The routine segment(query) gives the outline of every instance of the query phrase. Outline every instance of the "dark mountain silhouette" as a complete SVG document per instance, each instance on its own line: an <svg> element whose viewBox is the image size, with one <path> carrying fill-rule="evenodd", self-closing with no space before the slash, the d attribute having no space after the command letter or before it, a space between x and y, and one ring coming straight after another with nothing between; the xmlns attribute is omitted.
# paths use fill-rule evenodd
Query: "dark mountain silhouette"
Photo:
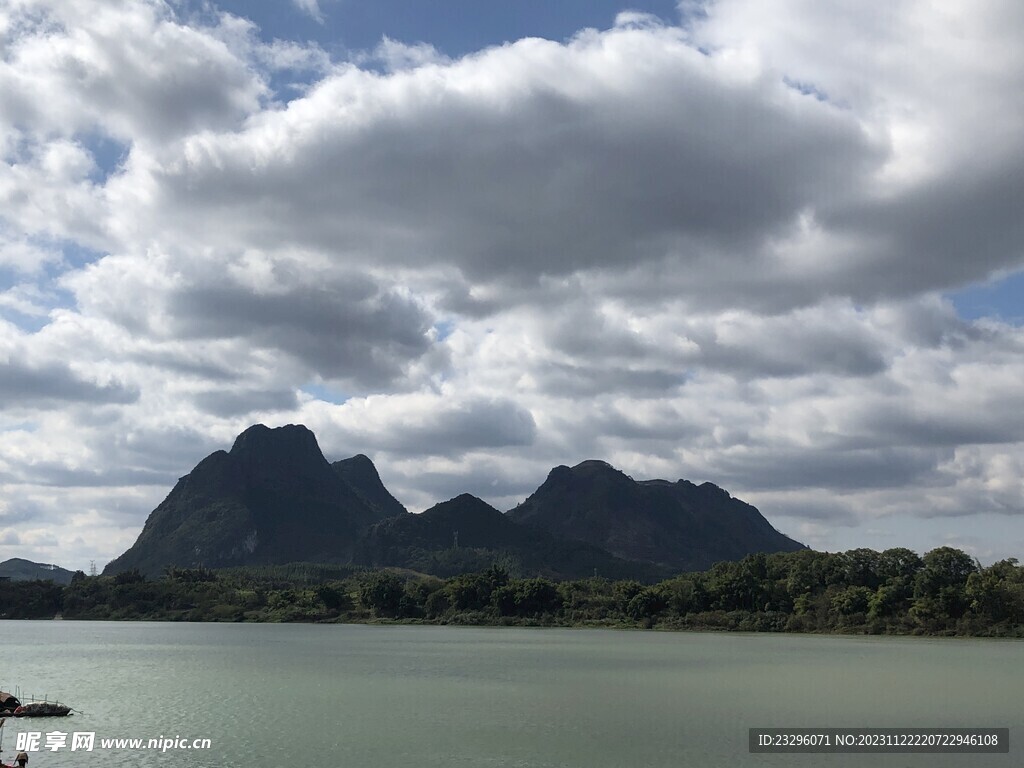
<svg viewBox="0 0 1024 768"><path fill-rule="evenodd" d="M704 569L721 560L737 560L753 552L793 551L804 547L776 531L755 509L713 485L657 480L637 482L602 461L586 461L574 467L557 466L528 500L505 515L467 493L413 516L386 490L371 460L362 454L330 464L324 457L312 432L300 424L277 428L255 425L240 434L229 452L216 451L181 478L164 501L151 513L134 546L106 566L107 575L136 568L147 575L159 575L167 566L213 568L306 561L404 567L441 576L483 569L498 561L517 574L569 579L594 575L654 581L674 571Z"/></svg>
<svg viewBox="0 0 1024 768"><path fill-rule="evenodd" d="M702 570L719 561L740 559L753 552L795 551L806 547L775 530L755 507L733 498L725 491L709 482L698 486L682 479L674 483L664 480L636 481L603 461L589 460L572 467L560 466L553 469L539 489L507 515L516 522L535 526L557 537L577 539L605 549L618 557L660 563L676 570Z"/></svg>
<svg viewBox="0 0 1024 768"><path fill-rule="evenodd" d="M543 530L518 524L480 499L468 494L463 494L416 515L407 515L378 522L369 528L355 548L354 562L368 566L397 566L445 577L464 572L482 570L498 561L516 576L544 576L552 578L581 578L593 576L595 571L601 576L616 579L634 578L644 581L654 581L669 576L668 570L648 563L633 562L615 557L599 547L584 542L558 538Z"/></svg>
<svg viewBox="0 0 1024 768"><path fill-rule="evenodd" d="M20 558L12 558L0 563L0 578L5 578L14 581L41 580L49 580L59 584L65 585L70 583L73 572L55 565L38 563Z"/></svg>
<svg viewBox="0 0 1024 768"><path fill-rule="evenodd" d="M378 512L381 517L390 517L407 514L406 508L392 496L383 484L375 466L367 456L359 454L350 458L335 462L331 466L339 476L359 497L367 505Z"/></svg>
<svg viewBox="0 0 1024 768"><path fill-rule="evenodd" d="M179 480L166 499L152 512L134 546L105 567L105 574L137 568L146 574L159 574L167 565L217 567L302 561L347 562L358 534L370 524L406 510L385 490L370 460L360 455L331 466L323 456L312 432L299 424L272 429L257 424L240 434L229 452L217 451L200 462L189 474Z"/></svg>

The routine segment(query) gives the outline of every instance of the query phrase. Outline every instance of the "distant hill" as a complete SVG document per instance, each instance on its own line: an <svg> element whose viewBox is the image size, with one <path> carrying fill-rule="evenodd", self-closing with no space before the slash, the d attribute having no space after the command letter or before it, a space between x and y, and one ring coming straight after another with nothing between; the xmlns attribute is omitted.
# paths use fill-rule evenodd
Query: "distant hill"
<svg viewBox="0 0 1024 768"><path fill-rule="evenodd" d="M775 530L755 507L733 498L725 491L709 482L698 486L683 479L673 483L663 480L636 481L603 461L589 460L572 467L560 466L553 469L543 484L521 504L507 514L515 522L535 526L557 537L578 540L600 547L621 558L659 563L677 570L704 570L719 561L740 559L754 552L795 551L806 547Z"/></svg>
<svg viewBox="0 0 1024 768"><path fill-rule="evenodd" d="M106 575L136 568L149 575L160 574L167 565L219 567L296 562L348 562L358 535L369 525L390 516L407 512L383 486L371 461L362 455L330 465L324 457L312 432L299 424L272 429L256 424L240 434L229 452L217 451L206 458L176 484L168 496L150 515L134 546L106 566Z"/></svg>
<svg viewBox="0 0 1024 768"><path fill-rule="evenodd" d="M416 515L407 515L378 522L369 528L356 546L354 563L369 566L396 566L445 577L468 571L482 570L497 561L519 576L543 576L559 579L586 578L597 574L605 578L655 581L669 576L668 570L648 563L634 562L615 557L599 547L583 542L557 538L546 531L519 524L478 498L468 494L463 494Z"/></svg>
<svg viewBox="0 0 1024 768"><path fill-rule="evenodd" d="M0 563L0 577L7 577L13 581L50 580L58 584L65 585L70 584L73 572L55 565L38 563L19 558L12 558Z"/></svg>

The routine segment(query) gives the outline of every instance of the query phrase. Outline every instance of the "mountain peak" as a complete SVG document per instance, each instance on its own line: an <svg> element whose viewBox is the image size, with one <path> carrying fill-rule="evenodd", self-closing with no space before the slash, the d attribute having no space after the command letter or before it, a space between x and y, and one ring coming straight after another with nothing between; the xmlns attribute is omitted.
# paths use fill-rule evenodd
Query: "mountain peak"
<svg viewBox="0 0 1024 768"><path fill-rule="evenodd" d="M364 454L360 453L342 461L351 465L365 470L368 469L376 473L376 468L371 459Z"/></svg>
<svg viewBox="0 0 1024 768"><path fill-rule="evenodd" d="M597 459L589 459L581 462L572 468L572 472L578 476L607 477L611 477L624 478L632 480L626 473L606 461Z"/></svg>
<svg viewBox="0 0 1024 768"><path fill-rule="evenodd" d="M374 522L406 511L383 486L371 461L363 456L331 466L324 457L312 432L304 426L291 424L273 429L258 423L239 434L229 452L217 451L204 459L172 489L169 495L151 514L134 546L107 565L107 572L114 573L136 567L150 574L160 573L166 565L191 566L198 563L211 567L300 561L347 561L360 530Z"/></svg>
<svg viewBox="0 0 1024 768"><path fill-rule="evenodd" d="M585 471L589 470L593 471L604 470L619 471L606 461L598 459L587 459L577 464L573 469L578 470Z"/></svg>
<svg viewBox="0 0 1024 768"><path fill-rule="evenodd" d="M308 480L313 476L323 474L328 469L328 463L321 451L313 433L305 426L291 424L271 429L260 423L248 428L237 437L229 453L233 463L249 476L256 478L304 478Z"/></svg>
<svg viewBox="0 0 1024 768"><path fill-rule="evenodd" d="M619 557L665 564L676 569L700 570L720 560L737 560L752 552L794 551L803 546L775 530L755 508L731 497L726 491L710 483L697 486L684 480L673 483L663 480L636 481L606 462L592 459L570 467L556 467L537 491L507 514L515 521L539 527L557 536L576 539L601 547Z"/></svg>
<svg viewBox="0 0 1024 768"><path fill-rule="evenodd" d="M598 459L588 459L580 462L571 468L565 465L556 466L550 471L544 485L551 486L571 485L581 481L604 478L613 482L618 481L625 481L632 482L629 476L605 461Z"/></svg>
<svg viewBox="0 0 1024 768"><path fill-rule="evenodd" d="M379 512L382 517L389 517L407 514L405 507L393 497L384 485L372 460L364 454L358 454L349 458L334 462L331 466L335 473L368 505Z"/></svg>
<svg viewBox="0 0 1024 768"><path fill-rule="evenodd" d="M478 497L468 493L464 493L438 504L422 513L427 516L436 515L442 512L450 514L478 516L482 515L491 517L495 516L502 517L502 513Z"/></svg>
<svg viewBox="0 0 1024 768"><path fill-rule="evenodd" d="M303 425L290 424L275 428L270 428L262 424L255 424L241 432L235 440L230 452L235 457L250 453L272 451L298 452L308 456L312 454L323 457L313 432Z"/></svg>

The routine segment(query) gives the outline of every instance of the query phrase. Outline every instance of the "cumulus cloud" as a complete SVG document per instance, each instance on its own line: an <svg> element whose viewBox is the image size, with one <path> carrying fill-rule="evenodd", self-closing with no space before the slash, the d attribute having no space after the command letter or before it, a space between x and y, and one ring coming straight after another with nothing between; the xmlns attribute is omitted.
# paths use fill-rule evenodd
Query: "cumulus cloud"
<svg viewBox="0 0 1024 768"><path fill-rule="evenodd" d="M942 293L1024 267L1024 232L1017 212L1024 177L1024 92L1020 8L1003 1L943 6L912 0L882 11L845 0L825 7L810 0L715 0L677 25L622 13L610 30L582 30L567 41L523 39L454 59L425 42L385 39L376 50L334 60L320 47L291 39L264 42L250 21L206 7L191 15L180 4L29 1L7 6L0 22L0 549L19 545L72 567L113 557L133 540L145 516L173 481L252 422L306 422L332 458L371 453L395 494L413 509L468 490L508 509L542 481L552 465L604 458L639 478L710 480L755 503L784 530L824 547L967 540L972 524L1017 526L1018 533L973 550L1009 556L1019 540L1024 331L1017 324L960 318ZM296 9L322 21L316 0L295 0Z"/></svg>
<svg viewBox="0 0 1024 768"><path fill-rule="evenodd" d="M94 380L75 371L68 364L53 360L38 360L39 356L10 341L17 338L17 331L0 320L0 329L9 330L8 338L0 343L0 410L10 410L60 405L64 403L117 404L132 403L138 399L139 393L132 385L116 380Z"/></svg>
<svg viewBox="0 0 1024 768"><path fill-rule="evenodd" d="M127 4L99 2L21 2L12 11L15 33L4 47L0 81L0 96L6 105L8 129L23 127L33 136L72 136L76 133L99 128L125 140L163 142L200 130L229 128L257 108L266 86L221 37L236 32L238 20L224 17L220 28L197 28L178 20L169 5L157 1Z"/></svg>
<svg viewBox="0 0 1024 768"><path fill-rule="evenodd" d="M180 343L229 340L253 352L252 358L271 351L297 361L314 375L359 387L384 385L399 376L408 365L429 351L431 318L421 303L406 292L349 269L343 273L321 270L314 265L249 253L235 259L223 257L208 261L150 253L144 259L132 255L107 257L64 280L83 308L138 335ZM123 296L143 292L151 298L146 304L123 302Z"/></svg>
<svg viewBox="0 0 1024 768"><path fill-rule="evenodd" d="M298 404L298 398L295 390L231 390L215 389L196 393L193 399L198 409L213 416L230 417L265 411L274 412L293 410Z"/></svg>
<svg viewBox="0 0 1024 768"><path fill-rule="evenodd" d="M333 260L423 268L442 260L478 282L535 280L541 274L561 275L593 267L620 267L672 254L688 263L709 260L744 263L765 236L781 236L804 209L847 196L830 178L857 179L868 174L884 155L849 114L796 93L749 67L706 57L687 44L679 29L628 29L583 35L565 45L530 39L450 63L431 63L385 75L346 66L282 110L263 114L240 132L200 134L189 138L180 157L135 165L111 188L154 188L158 197L140 216L159 214L158 228L189 220L189 233L209 244L227 238L267 248L303 246L329 253Z"/></svg>
<svg viewBox="0 0 1024 768"><path fill-rule="evenodd" d="M462 398L447 394L415 394L384 397L376 396L350 401L339 407L323 410L320 405L319 430L328 446L348 446L350 451L362 450L381 451L400 456L433 454L438 446L445 446L444 453L454 458L467 451L531 445L536 435L536 425L530 412L507 399L488 400L476 397Z"/></svg>
<svg viewBox="0 0 1024 768"><path fill-rule="evenodd" d="M37 368L25 367L9 361L0 370L0 398L4 403L4 408L30 405L37 406L55 401L89 402L96 403L125 403L134 401L138 396L138 392L118 383L98 384L81 379L67 368L54 365Z"/></svg>
<svg viewBox="0 0 1024 768"><path fill-rule="evenodd" d="M47 265L62 261L62 256L58 249L34 242L27 238L6 232L0 227L0 270L8 270L20 274L35 274Z"/></svg>

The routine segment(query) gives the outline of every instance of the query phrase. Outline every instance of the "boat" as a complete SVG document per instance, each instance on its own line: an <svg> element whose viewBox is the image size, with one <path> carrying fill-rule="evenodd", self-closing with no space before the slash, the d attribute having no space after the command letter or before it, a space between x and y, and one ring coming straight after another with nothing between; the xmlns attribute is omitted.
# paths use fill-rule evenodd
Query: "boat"
<svg viewBox="0 0 1024 768"><path fill-rule="evenodd" d="M23 703L11 693L0 691L0 717L58 717L67 716L72 713L72 708L68 706L55 701L31 701Z"/></svg>

